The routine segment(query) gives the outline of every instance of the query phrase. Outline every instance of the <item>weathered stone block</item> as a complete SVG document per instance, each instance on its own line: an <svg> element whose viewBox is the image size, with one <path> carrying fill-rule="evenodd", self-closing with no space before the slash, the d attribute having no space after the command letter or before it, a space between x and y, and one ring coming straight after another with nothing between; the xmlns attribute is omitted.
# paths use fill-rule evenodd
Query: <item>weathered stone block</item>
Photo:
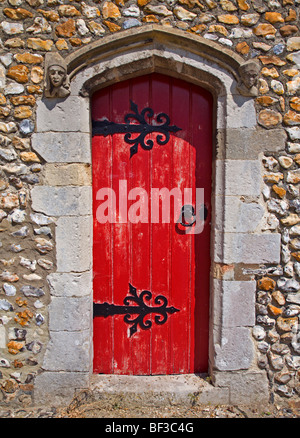
<svg viewBox="0 0 300 438"><path fill-rule="evenodd" d="M280 251L281 235L278 233L263 233L259 234L237 233L225 233L222 237L222 233L216 233L215 238L215 262L228 264L233 263L258 264L263 263L280 263Z"/></svg>
<svg viewBox="0 0 300 438"><path fill-rule="evenodd" d="M277 152L285 150L285 143L287 136L286 131L283 129L262 130L249 128L250 129L235 129L219 130L217 136L218 148L217 153L219 159L240 159L255 160L260 152Z"/></svg>
<svg viewBox="0 0 300 438"><path fill-rule="evenodd" d="M71 297L52 297L52 299L49 308L50 315L49 322L49 331L77 331L90 329L92 318L92 302L89 296L77 298Z"/></svg>
<svg viewBox="0 0 300 438"><path fill-rule="evenodd" d="M228 96L227 105L227 129L232 128L252 128L256 126L256 114L253 99L247 99L239 94Z"/></svg>
<svg viewBox="0 0 300 438"><path fill-rule="evenodd" d="M260 162L257 160L218 160L216 163L216 167L217 195L238 195L258 197L261 192L262 179Z"/></svg>
<svg viewBox="0 0 300 438"><path fill-rule="evenodd" d="M228 387L230 394L230 403L239 405L240 404L251 405L255 406L257 404L269 402L269 384L267 376L264 371L250 371L245 373L223 372L216 372L214 375L214 385L218 387Z"/></svg>
<svg viewBox="0 0 300 438"><path fill-rule="evenodd" d="M78 297L89 296L92 288L92 271L88 271L81 273L51 273L47 278L50 288L50 292L52 296L63 297Z"/></svg>
<svg viewBox="0 0 300 438"><path fill-rule="evenodd" d="M214 295L218 294L221 298L222 302L220 306L215 305L215 321L219 321L226 328L253 326L255 325L255 297L256 285L255 281L226 281L214 280Z"/></svg>
<svg viewBox="0 0 300 438"><path fill-rule="evenodd" d="M90 369L91 357L91 353L90 330L83 330L81 331L75 331L71 332L61 331L50 331L50 341L44 356L43 369L50 371L67 371L86 372Z"/></svg>
<svg viewBox="0 0 300 438"><path fill-rule="evenodd" d="M77 96L69 96L66 100L58 99L44 99L38 102L37 107L37 132L43 132L53 131L56 132L89 132L90 126L89 99L81 98Z"/></svg>
<svg viewBox="0 0 300 438"><path fill-rule="evenodd" d="M34 401L35 405L48 406L46 405L54 406L65 405L72 400L76 389L85 388L89 388L89 373L85 372L44 372L36 376L35 380L34 397Z"/></svg>
<svg viewBox="0 0 300 438"><path fill-rule="evenodd" d="M232 371L237 370L248 369L251 365L254 355L254 345L251 336L250 329L245 327L236 327L232 328L226 328L222 329L221 339L220 343L217 339L219 335L219 328L215 337L215 346L214 365L217 370L223 371L230 370Z"/></svg>
<svg viewBox="0 0 300 438"><path fill-rule="evenodd" d="M47 163L44 168L44 181L45 185L54 186L72 186L91 185L92 183L91 166L86 163L71 163L67 164L53 163Z"/></svg>
<svg viewBox="0 0 300 438"><path fill-rule="evenodd" d="M258 229L264 215L264 207L255 202L242 202L239 196L216 196L215 217L215 229L219 231L244 233L253 232Z"/></svg>
<svg viewBox="0 0 300 438"><path fill-rule="evenodd" d="M65 216L67 217L62 217L57 220L56 239L57 272L82 272L90 270L92 265L92 220L91 216L83 216L79 217L73 216Z"/></svg>
<svg viewBox="0 0 300 438"><path fill-rule="evenodd" d="M46 162L53 163L72 163L76 162L87 163L91 163L90 139L90 135L88 134L74 132L66 133L51 132L47 133L36 133L32 135L32 147Z"/></svg>
<svg viewBox="0 0 300 438"><path fill-rule="evenodd" d="M77 187L70 186L65 187L35 186L31 192L33 210L43 213L50 216L78 216L91 214L92 198L91 188L87 186Z"/></svg>

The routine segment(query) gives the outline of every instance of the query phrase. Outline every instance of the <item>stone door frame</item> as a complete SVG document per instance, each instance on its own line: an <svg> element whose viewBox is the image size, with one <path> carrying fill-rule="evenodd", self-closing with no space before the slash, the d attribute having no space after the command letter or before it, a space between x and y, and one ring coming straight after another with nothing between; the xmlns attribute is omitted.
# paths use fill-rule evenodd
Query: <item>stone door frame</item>
<svg viewBox="0 0 300 438"><path fill-rule="evenodd" d="M281 130L266 131L257 125L254 98L240 96L236 88L238 79L237 70L243 60L240 56L209 40L178 30L156 25L149 25L139 28L129 29L87 45L66 58L72 93L65 99L42 98L38 103L36 118L36 130L32 139L32 147L45 161L43 183L31 189L32 209L53 218L56 224L56 271L48 275L51 300L49 311L49 342L45 350L43 370L35 380L35 402L72 399L75 389L89 388L92 375L92 296L92 205L90 96L96 90L128 78L155 72L177 77L210 90L215 99L215 139L213 165L213 199L211 249L210 331L209 374L214 385L226 389L237 397L244 397L247 402L251 399L251 391L257 399L266 400L268 392L266 373L255 366L255 345L250 330L255 324L255 280L244 273L243 268L266 264L278 264L280 260L280 234L262 232L261 224L265 211L261 200L262 174L259 154L284 138Z"/></svg>

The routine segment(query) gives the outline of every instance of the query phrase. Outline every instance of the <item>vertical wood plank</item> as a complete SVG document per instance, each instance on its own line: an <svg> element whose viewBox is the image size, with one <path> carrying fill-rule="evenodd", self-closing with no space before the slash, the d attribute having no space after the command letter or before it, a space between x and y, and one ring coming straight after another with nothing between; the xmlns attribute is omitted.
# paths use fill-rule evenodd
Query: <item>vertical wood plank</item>
<svg viewBox="0 0 300 438"><path fill-rule="evenodd" d="M151 249L152 265L152 291L155 298L158 294L166 297L168 301L168 306L173 305L170 287L171 267L171 260L170 233L174 223L162 223L163 215L162 208L165 206L160 201L159 212L159 223L150 223L152 235ZM158 325L154 323L151 333L152 337L152 374L169 374L171 371L170 362L171 350L170 317L164 325ZM160 190L165 189L171 190L172 152L172 142L162 146L158 145L156 141L156 135L153 135L154 146L152 152L152 188ZM168 78L163 78L158 75L152 75L151 86L152 93L151 106L155 111L154 119L159 113L163 112L169 115L170 111L170 82ZM165 201L168 203L168 196ZM177 315L172 315L171 318L175 317Z"/></svg>
<svg viewBox="0 0 300 438"><path fill-rule="evenodd" d="M137 289L138 295L143 290L151 290L151 273L150 246L151 230L148 223L139 222L130 224L131 230L131 274L130 272L131 284ZM141 330L139 327L137 333L131 337L131 352L132 370L133 374L151 374L151 330ZM130 161L131 165L130 182L130 186L131 190L135 188L143 189L148 195L150 190L150 178L151 152L144 150L139 146L137 154L133 155ZM130 81L130 95L133 102L138 105L139 112L143 109L149 106L149 77L136 78ZM149 213L149 199L144 199L143 206ZM141 201L140 196L135 200L129 201L129 205L133 206L137 201ZM150 314L146 319L153 320Z"/></svg>
<svg viewBox="0 0 300 438"><path fill-rule="evenodd" d="M111 139L98 136L92 137L92 158L93 164L92 168L93 182L93 278L94 302L99 303L108 302L112 302L113 296L112 273L112 236L110 223L100 224L97 220L97 209L102 202L96 199L99 188L111 187ZM114 321L112 319L94 318L94 371L100 373L113 373L113 351L114 347L112 334ZM94 120L100 120L104 117L110 118L110 92L108 89L103 92L96 94L93 99L92 112Z"/></svg>
<svg viewBox="0 0 300 438"><path fill-rule="evenodd" d="M124 135L120 134L116 134L112 136L113 145L112 150L113 163L112 170L112 186L117 198L116 208L117 210L116 218L117 222L113 227L113 239L114 243L113 252L113 278L114 304L123 305L124 298L128 295L129 286L130 264L130 231L128 222L122 223L126 218L121 219L122 207L120 212L120 193L129 179L130 169L130 160L129 145L124 142ZM131 359L127 352L130 350L130 340L128 337L128 327L124 320L124 315L113 315L114 323L114 331L113 336L115 348L114 349L114 373L121 374L130 374L132 367ZM129 97L129 89L128 84L124 83L113 85L112 90L111 105L113 109L112 114L112 119L117 123L124 123L124 117L128 113ZM125 191L126 198L128 189Z"/></svg>
<svg viewBox="0 0 300 438"><path fill-rule="evenodd" d="M191 346L190 331L190 298L191 292L189 288L190 284L190 247L191 235L184 233L180 233L175 226L172 229L172 268L171 272L172 286L172 301L175 307L180 309L180 317L170 319L172 326L172 373L180 373L189 372L189 355ZM173 80L172 95L172 109L170 115L173 124L183 129L173 136L173 176L172 187L178 187L184 194L184 188L188 188L189 176L190 146L188 142L189 112L189 90L187 85L183 84L176 80Z"/></svg>

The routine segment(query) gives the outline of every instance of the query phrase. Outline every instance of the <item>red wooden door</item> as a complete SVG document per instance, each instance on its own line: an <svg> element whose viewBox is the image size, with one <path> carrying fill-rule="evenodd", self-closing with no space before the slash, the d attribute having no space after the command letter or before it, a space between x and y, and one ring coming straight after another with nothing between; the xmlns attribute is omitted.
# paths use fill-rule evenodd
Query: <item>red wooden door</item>
<svg viewBox="0 0 300 438"><path fill-rule="evenodd" d="M93 241L94 301L94 372L143 375L206 372L208 367L208 332L209 298L211 182L212 142L212 96L205 90L186 82L158 74L153 74L122 82L96 92L92 99L93 140L92 138L94 236ZM195 206L195 188L203 188L208 215L202 232L198 234L192 233L192 218L181 217L183 224L178 224L171 202L169 222L162 219L163 207L161 202L159 221L153 219L153 188L171 190L177 187L183 194L185 188L192 189ZM144 143L129 144L130 140L138 138L149 125L160 126L166 121L165 116L157 117L164 112L169 118L169 138L154 129L146 135ZM143 113L144 108L152 108L153 114L148 110ZM138 116L125 118L130 113ZM153 140L153 146L146 141Z"/></svg>

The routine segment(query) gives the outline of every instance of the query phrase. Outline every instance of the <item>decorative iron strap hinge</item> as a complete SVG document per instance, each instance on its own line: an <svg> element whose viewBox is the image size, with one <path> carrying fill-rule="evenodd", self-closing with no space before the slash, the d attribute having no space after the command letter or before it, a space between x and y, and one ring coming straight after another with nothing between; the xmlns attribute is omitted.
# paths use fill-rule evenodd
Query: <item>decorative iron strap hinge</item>
<svg viewBox="0 0 300 438"><path fill-rule="evenodd" d="M159 113L156 118L156 122L160 125L151 124L146 121L146 117L151 118L154 116L154 112L151 108L147 107L142 110L140 114L138 111L138 107L134 102L130 101L130 107L133 112L128 114L124 117L125 124L112 122L107 120L97 121L92 121L92 136L101 135L105 136L117 133L125 133L124 139L126 143L132 145L130 148L130 158L137 153L139 144L144 150L152 150L154 143L152 139L148 139L145 141L146 136L152 133L158 133L156 140L159 145L164 145L170 140L170 133L175 133L182 129L174 125L170 127L170 119L168 115L164 113ZM135 120L139 123L130 123L131 119ZM136 137L132 139L132 134L140 134Z"/></svg>
<svg viewBox="0 0 300 438"><path fill-rule="evenodd" d="M157 295L153 302L158 306L148 306L144 301L144 299L148 301L152 298L152 293L146 290L142 291L138 297L138 295L135 287L133 287L129 282L129 291L130 295L123 300L124 306L120 305L110 304L106 302L101 304L94 303L93 306L94 317L102 316L105 317L116 315L124 315L124 323L131 324L130 331L130 336L137 332L138 324L143 330L150 329L152 325L152 321L148 319L144 321L144 318L152 313L156 314L154 319L156 324L161 325L165 323L168 318L168 314L172 314L180 310L172 306L167 308L168 301L166 297L162 295ZM135 315L139 315L135 318L131 319L131 315ZM130 305L131 302L137 305Z"/></svg>

